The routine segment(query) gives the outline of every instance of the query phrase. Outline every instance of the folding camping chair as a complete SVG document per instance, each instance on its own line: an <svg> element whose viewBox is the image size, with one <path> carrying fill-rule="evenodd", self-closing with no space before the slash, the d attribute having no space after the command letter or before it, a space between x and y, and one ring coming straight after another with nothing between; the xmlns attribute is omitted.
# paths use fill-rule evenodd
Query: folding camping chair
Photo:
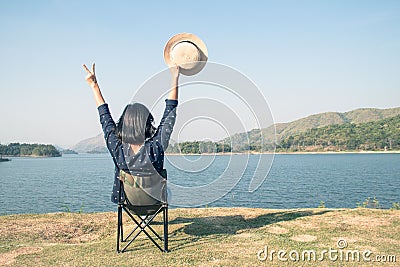
<svg viewBox="0 0 400 267"><path fill-rule="evenodd" d="M165 169L160 174L156 172L154 175L141 177L132 175L123 171L119 172L124 181L125 182L121 182L119 199L121 199L122 190L124 190L125 196L125 201L120 201L118 204L118 221L117 244L117 253L125 252L126 250L139 235L142 231L150 240L157 247L163 252L168 252L168 214L167 191L166 185L167 179L167 173ZM123 225L123 210L129 216L134 223L134 228L124 239ZM150 226L156 216L161 213L163 214L163 238ZM127 242L125 246L120 250L120 242ZM155 236L155 237L150 236L150 232Z"/></svg>

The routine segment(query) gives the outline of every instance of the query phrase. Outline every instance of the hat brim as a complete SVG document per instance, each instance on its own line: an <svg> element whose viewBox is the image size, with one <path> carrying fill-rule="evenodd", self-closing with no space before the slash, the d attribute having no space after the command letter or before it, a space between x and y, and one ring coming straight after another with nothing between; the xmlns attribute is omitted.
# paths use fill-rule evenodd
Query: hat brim
<svg viewBox="0 0 400 267"><path fill-rule="evenodd" d="M187 76L191 76L196 74L202 70L206 64L208 57L208 51L206 46L202 40L194 34L186 33L181 33L173 36L166 44L164 50L164 59L167 65L170 67L174 66L176 64L172 60L171 56L171 52L175 45L181 42L189 42L195 45L199 51L200 59L194 67L190 68L185 68L184 66L180 66L180 73Z"/></svg>

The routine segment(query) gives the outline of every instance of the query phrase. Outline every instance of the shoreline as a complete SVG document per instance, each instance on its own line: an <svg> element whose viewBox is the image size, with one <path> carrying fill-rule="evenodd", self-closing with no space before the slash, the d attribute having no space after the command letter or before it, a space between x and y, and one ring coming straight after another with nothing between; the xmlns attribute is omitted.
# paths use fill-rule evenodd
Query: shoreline
<svg viewBox="0 0 400 267"><path fill-rule="evenodd" d="M203 153L199 154L193 153L184 154L174 153L165 153L166 156L203 156L201 155L208 156L217 156L240 155L256 155L265 154L270 155L274 154L279 155L294 155L299 154L297 155L318 154L375 154L400 154L400 150L396 150L394 151L326 151L304 152L305 151L297 152L235 152L213 153ZM61 157L59 156L33 156L6 156L12 158L42 158ZM83 152L84 153L64 154L67 155L74 155L95 154L95 155L102 154L108 154L108 152L91 153Z"/></svg>
<svg viewBox="0 0 400 267"><path fill-rule="evenodd" d="M375 154L400 154L400 151L396 150L397 151L325 151L307 152L301 151L303 152L248 152L216 153L203 153L199 154L193 153L184 154L174 153L165 153L165 155L170 156L199 156L203 155L208 156L217 156L238 155L248 155L246 154L253 155L251 154L258 155L263 154L272 155L276 154L283 155L294 155L321 154Z"/></svg>
<svg viewBox="0 0 400 267"><path fill-rule="evenodd" d="M168 207L169 210L176 211L220 211L227 210L225 211L246 210L264 211L279 212L285 212L307 210L320 210L341 211L372 210L381 211L383 212L400 211L400 210L391 208L392 207L387 208L359 207L314 207L286 208L276 208L260 207L238 206L225 206L227 207L219 206L213 206L211 207L202 205L204 206L188 207ZM117 204L115 210L97 211L60 211L37 213L4 213L0 214L0 219L5 217L26 216L54 216L66 214L85 215L108 214L117 214Z"/></svg>
<svg viewBox="0 0 400 267"><path fill-rule="evenodd" d="M22 155L18 156L12 155L3 155L4 157L11 158L53 158L62 157L62 155L58 156L44 156L28 155Z"/></svg>
<svg viewBox="0 0 400 267"><path fill-rule="evenodd" d="M321 151L319 152L275 152L275 154L400 154L400 151Z"/></svg>

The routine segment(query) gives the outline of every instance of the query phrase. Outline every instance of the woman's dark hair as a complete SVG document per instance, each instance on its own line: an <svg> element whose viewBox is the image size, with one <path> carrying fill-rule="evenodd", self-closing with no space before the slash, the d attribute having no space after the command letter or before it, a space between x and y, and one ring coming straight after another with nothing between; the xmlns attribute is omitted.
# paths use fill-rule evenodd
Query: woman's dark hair
<svg viewBox="0 0 400 267"><path fill-rule="evenodd" d="M141 144L148 138L153 137L155 130L153 123L154 119L147 107L139 103L133 104L128 104L125 108L116 126L116 135L120 138L122 142L132 144Z"/></svg>

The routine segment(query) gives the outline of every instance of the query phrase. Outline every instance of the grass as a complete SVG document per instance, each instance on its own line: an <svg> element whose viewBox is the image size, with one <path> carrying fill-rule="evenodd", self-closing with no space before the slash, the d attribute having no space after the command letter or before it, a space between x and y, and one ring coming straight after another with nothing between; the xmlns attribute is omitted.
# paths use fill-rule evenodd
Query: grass
<svg viewBox="0 0 400 267"><path fill-rule="evenodd" d="M128 252L120 254L115 253L116 225L116 213L63 213L32 215L8 215L0 217L0 265L19 266L131 266L135 265L148 266L278 266L375 266L370 262L332 262L327 257L322 261L279 261L275 253L273 260L260 261L256 254L267 246L269 250L284 250L288 253L294 249L300 253L305 250L315 250L318 256L323 249L337 249L337 240L342 239L346 240L348 245L346 249L362 251L368 249L372 251L371 260L377 255L397 255L397 265L400 260L400 211L362 208L350 209L327 209L323 208L288 210L276 210L241 208L199 208L197 209L174 209L169 211L170 253L161 253L143 236L132 245ZM162 226L157 223L154 228L160 230Z"/></svg>

